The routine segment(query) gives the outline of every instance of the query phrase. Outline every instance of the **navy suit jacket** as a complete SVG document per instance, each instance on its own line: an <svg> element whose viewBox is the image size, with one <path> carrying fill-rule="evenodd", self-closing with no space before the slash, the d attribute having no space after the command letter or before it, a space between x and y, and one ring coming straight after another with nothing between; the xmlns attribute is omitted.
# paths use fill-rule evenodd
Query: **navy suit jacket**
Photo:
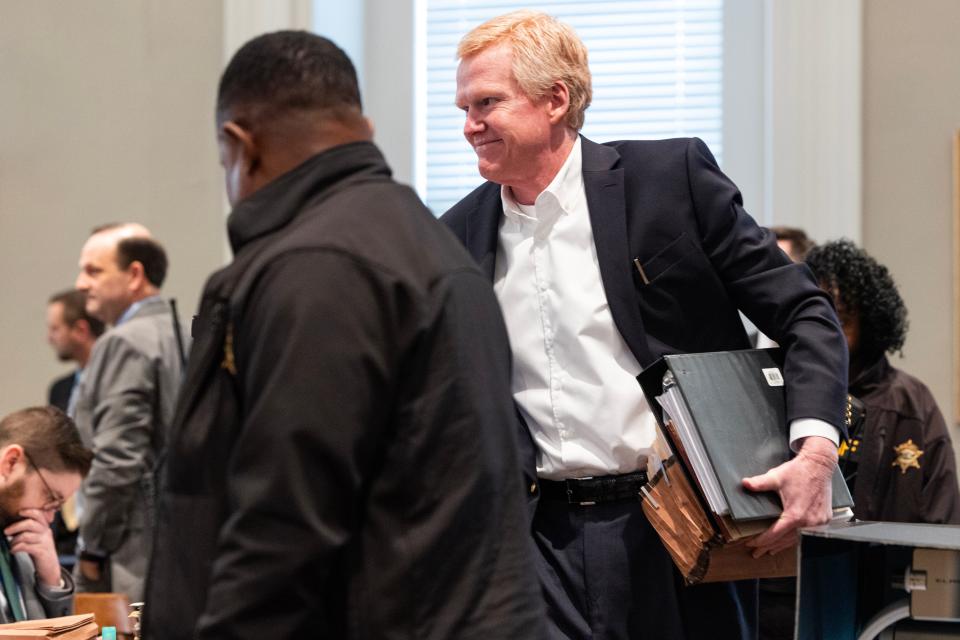
<svg viewBox="0 0 960 640"><path fill-rule="evenodd" d="M792 263L777 246L774 234L756 224L744 209L738 189L719 169L710 151L700 139L612 142L600 145L581 137L583 178L602 282L615 325L642 368L666 354L702 352L751 348L737 310L741 310L767 335L777 341L785 352L784 374L787 399L787 419L816 418L836 426L845 435L844 419L848 360L846 343L829 296L820 289L806 265ZM487 182L460 201L441 218L454 232L492 280L502 208L499 185ZM533 443L527 436L526 473L535 475Z"/></svg>

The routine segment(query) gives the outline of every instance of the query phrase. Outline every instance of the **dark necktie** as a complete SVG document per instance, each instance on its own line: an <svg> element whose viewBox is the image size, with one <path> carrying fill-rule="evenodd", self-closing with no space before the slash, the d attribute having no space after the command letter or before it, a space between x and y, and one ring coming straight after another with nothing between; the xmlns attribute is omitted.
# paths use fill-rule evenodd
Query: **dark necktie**
<svg viewBox="0 0 960 640"><path fill-rule="evenodd" d="M0 531L0 578L2 578L4 594L9 605L15 621L22 621L26 619L21 603L19 589L15 580L11 567L13 559L6 536Z"/></svg>

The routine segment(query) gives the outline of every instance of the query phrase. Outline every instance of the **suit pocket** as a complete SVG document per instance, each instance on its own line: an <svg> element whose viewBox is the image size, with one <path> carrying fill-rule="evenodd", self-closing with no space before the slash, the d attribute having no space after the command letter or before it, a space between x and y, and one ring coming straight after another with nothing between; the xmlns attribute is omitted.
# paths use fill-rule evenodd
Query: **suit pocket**
<svg viewBox="0 0 960 640"><path fill-rule="evenodd" d="M635 258L634 263L640 273L642 279L646 285L654 284L657 279L685 260L686 257L697 250L688 235L684 232L649 259L641 261L639 257Z"/></svg>

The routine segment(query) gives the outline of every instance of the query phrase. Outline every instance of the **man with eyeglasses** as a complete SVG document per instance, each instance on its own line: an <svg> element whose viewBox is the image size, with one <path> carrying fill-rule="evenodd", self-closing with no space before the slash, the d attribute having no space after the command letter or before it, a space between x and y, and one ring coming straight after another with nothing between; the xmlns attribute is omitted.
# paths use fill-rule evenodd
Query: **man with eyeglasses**
<svg viewBox="0 0 960 640"><path fill-rule="evenodd" d="M0 522L4 535L0 536L0 623L61 616L71 613L74 586L70 573L60 568L50 524L63 502L76 492L89 469L93 455L82 443L74 422L58 409L53 407L34 407L15 412L0 420Z"/></svg>

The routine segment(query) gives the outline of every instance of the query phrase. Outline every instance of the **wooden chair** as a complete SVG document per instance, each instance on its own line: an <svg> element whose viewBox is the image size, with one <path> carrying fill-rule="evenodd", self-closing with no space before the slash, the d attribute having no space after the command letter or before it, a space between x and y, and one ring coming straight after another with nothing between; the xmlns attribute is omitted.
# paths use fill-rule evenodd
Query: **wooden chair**
<svg viewBox="0 0 960 640"><path fill-rule="evenodd" d="M100 628L107 626L112 626L116 628L118 638L129 640L134 637L134 623L129 617L129 598L123 593L77 593L74 597L74 610L75 614L88 613L93 613L96 621Z"/></svg>

